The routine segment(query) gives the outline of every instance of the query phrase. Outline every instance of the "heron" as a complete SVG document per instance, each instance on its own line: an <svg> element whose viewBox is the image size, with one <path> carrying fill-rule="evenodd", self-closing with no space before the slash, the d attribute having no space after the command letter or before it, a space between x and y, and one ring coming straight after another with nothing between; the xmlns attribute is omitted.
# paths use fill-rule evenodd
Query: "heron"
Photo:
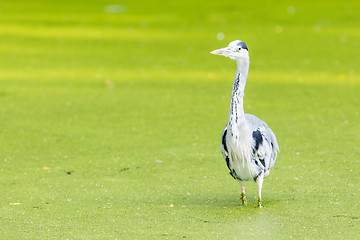
<svg viewBox="0 0 360 240"><path fill-rule="evenodd" d="M244 93L247 78L250 64L248 46L240 40L236 40L229 43L227 47L215 50L209 53L216 55L221 55L236 61L236 71L235 78L232 90L231 100L228 121L222 134L221 139L221 151L224 159L230 171L230 175L240 183L241 189L241 200L243 205L247 205L244 182L247 181L252 181L256 183L258 187L258 207L262 207L261 191L262 189L263 179L267 177L275 163L279 149L276 137L274 133L266 123L257 117L251 114L244 113L243 103Z"/></svg>

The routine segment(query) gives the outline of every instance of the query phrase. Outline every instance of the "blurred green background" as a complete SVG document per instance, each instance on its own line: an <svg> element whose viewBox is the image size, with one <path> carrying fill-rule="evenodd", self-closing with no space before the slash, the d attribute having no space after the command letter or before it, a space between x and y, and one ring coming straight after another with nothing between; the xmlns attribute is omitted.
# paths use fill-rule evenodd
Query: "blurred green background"
<svg viewBox="0 0 360 240"><path fill-rule="evenodd" d="M360 84L359 72L360 58L360 1L354 1L75 1L0 1L0 179L1 193L0 232L3 239L287 239L355 239L359 236L360 218L359 202ZM246 42L249 48L251 64L246 90L245 112L252 113L267 122L277 136L281 150L276 165L263 185L263 209L257 209L256 184L246 183L249 206L240 206L240 186L230 176L220 153L220 137L227 120L236 62L210 55L210 51L225 46L236 38Z"/></svg>

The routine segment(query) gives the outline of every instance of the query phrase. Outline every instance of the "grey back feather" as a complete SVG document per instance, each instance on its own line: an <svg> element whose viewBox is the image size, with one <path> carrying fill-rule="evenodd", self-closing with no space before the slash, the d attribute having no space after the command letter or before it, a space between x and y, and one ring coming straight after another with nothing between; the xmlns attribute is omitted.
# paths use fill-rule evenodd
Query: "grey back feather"
<svg viewBox="0 0 360 240"><path fill-rule="evenodd" d="M255 131L259 129L267 142L271 148L271 152L269 162L270 163L266 164L270 168L271 168L275 165L275 161L277 157L277 152L279 151L279 147L275 135L268 125L263 121L257 117L251 114L245 114L245 118L250 129L250 130Z"/></svg>

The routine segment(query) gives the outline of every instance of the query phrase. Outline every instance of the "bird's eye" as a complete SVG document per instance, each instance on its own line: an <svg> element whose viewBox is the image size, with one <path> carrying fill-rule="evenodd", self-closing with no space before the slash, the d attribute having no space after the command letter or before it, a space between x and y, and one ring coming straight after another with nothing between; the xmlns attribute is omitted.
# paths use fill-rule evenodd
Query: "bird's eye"
<svg viewBox="0 0 360 240"><path fill-rule="evenodd" d="M243 48L239 47L238 50L239 51Z"/></svg>

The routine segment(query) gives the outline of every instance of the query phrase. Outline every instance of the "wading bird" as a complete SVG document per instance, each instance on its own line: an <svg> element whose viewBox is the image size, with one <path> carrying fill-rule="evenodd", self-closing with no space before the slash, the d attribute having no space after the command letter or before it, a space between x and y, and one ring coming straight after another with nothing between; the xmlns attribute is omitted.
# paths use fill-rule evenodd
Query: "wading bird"
<svg viewBox="0 0 360 240"><path fill-rule="evenodd" d="M275 165L275 161L279 150L276 138L273 132L265 122L253 115L244 113L243 104L244 92L250 63L249 58L249 54L247 46L243 41L235 40L228 45L227 47L212 51L211 54L220 55L224 56L236 61L236 73L232 91L231 101L229 115L227 124L222 134L221 141L221 151L228 167L230 171L230 175L240 183L241 187L241 198L243 205L247 204L245 193L244 181L253 181L257 183L258 187L258 206L262 208L261 197L261 192L263 180L269 173L271 168Z"/></svg>

